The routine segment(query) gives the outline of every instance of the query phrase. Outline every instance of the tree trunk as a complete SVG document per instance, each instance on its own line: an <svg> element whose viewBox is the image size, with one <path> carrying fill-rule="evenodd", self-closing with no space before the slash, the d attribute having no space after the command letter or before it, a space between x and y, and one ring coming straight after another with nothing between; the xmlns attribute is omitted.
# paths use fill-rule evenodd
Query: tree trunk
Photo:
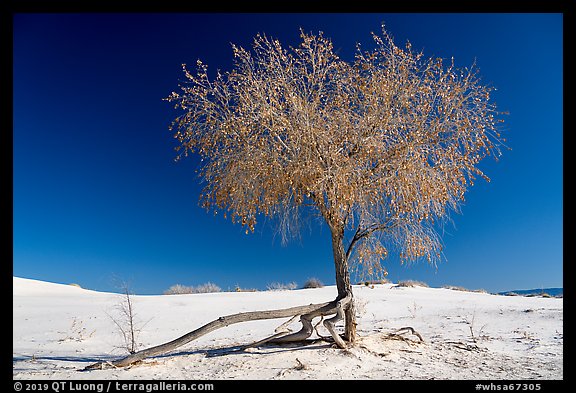
<svg viewBox="0 0 576 393"><path fill-rule="evenodd" d="M338 294L337 300L343 299L349 296L350 300L344 309L345 329L345 339L350 343L354 343L356 336L356 322L353 295L349 272L347 256L344 247L344 228L331 228L332 236L332 243L336 277L336 283Z"/></svg>

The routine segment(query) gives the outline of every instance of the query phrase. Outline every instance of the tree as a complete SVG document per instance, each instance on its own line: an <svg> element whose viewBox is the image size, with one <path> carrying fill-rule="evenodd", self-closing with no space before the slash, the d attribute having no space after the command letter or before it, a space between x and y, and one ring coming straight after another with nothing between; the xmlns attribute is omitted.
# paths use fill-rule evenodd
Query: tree
<svg viewBox="0 0 576 393"><path fill-rule="evenodd" d="M358 46L354 61L347 62L334 53L332 43L320 33L316 35L301 32L301 44L296 48L285 49L278 40L257 35L251 51L233 45L234 65L231 71L217 74L210 80L207 66L199 60L195 74L183 65L186 81L166 99L182 112L171 125L179 144L177 159L195 153L203 159L199 175L205 182L200 204L207 209L220 212L253 232L259 216L273 217L286 239L298 232L300 218L315 211L330 229L338 295L333 302L284 310L238 314L242 320L301 315L302 331L274 338L275 342L300 340L311 335L312 317L336 314L324 322L339 347L355 342L356 326L350 273L351 267L366 275L378 275L384 272L381 262L391 252L397 252L403 262L425 259L434 264L440 259L442 249L438 229L452 211L457 212L467 190L478 176L488 179L476 165L488 155L500 156L499 112L490 100L491 87L481 85L476 67L460 69L437 58L424 58L422 53L414 53L409 42L404 48L397 47L382 25L382 35L373 34L374 48L367 51ZM335 332L333 323L345 319L345 333L343 337ZM215 322L210 329L226 325Z"/></svg>

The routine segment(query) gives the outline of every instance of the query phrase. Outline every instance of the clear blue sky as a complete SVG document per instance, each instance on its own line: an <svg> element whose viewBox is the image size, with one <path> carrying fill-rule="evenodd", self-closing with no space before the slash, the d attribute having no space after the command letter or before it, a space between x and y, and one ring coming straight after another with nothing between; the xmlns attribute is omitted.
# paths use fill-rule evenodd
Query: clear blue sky
<svg viewBox="0 0 576 393"><path fill-rule="evenodd" d="M173 284L196 285L210 281L227 290L237 286L264 289L271 281L303 283L308 277L317 277L326 284L335 283L329 229L318 222L303 229L301 240L282 246L271 225L259 224L254 234L246 235L241 227L198 207L200 185L194 171L199 163L194 158L175 163L170 122L178 113L164 100L183 78L181 63L194 64L199 58L212 69L229 70L232 60L231 42L248 48L258 31L277 38L286 46L299 44L299 28L313 32L323 31L343 59L352 59L356 43L371 44L370 31L378 31L383 21L399 45L409 39L414 49L423 49L426 56L454 57L457 67L470 66L475 58L484 82L498 88L494 96L500 110L508 111L504 134L511 149L498 162L488 159L481 165L492 181L478 180L467 195L461 215L453 215L454 226L447 226L443 238L447 260L432 268L424 262L405 267L392 260L385 264L391 280L414 279L426 281L431 287L449 284L492 291L563 286L563 84L563 14L83 14L14 14L13 24L14 41L13 143L13 275L62 283L76 283L95 290L116 291L118 280L129 281L137 294L159 294Z"/></svg>

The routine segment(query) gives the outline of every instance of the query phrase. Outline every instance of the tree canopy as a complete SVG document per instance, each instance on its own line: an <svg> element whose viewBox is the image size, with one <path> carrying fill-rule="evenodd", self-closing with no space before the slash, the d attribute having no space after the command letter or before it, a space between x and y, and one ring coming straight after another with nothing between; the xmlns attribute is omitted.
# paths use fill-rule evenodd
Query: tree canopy
<svg viewBox="0 0 576 393"><path fill-rule="evenodd" d="M205 208L220 211L253 232L259 215L275 217L285 234L297 230L303 207L310 205L322 216L332 231L346 233L346 257L353 259L358 273L371 275L383 272L381 261L392 251L397 252L403 262L422 258L435 263L441 256L442 245L436 229L463 203L465 193L477 177L489 178L476 165L487 156L499 157L503 139L499 133L500 115L490 97L493 88L482 84L476 67L456 68L453 59L428 58L412 50L410 43L401 49L383 27L381 34L373 34L374 49L364 51L359 44L353 61L345 61L335 53L331 41L322 35L301 33L301 44L295 48L284 48L278 40L260 34L254 39L252 51L233 45L234 62L233 69L209 79L207 65L198 60L196 73L183 66L186 81L166 99L182 112L171 125L178 143L178 158L197 152L202 158L200 176L206 181L200 201Z"/></svg>

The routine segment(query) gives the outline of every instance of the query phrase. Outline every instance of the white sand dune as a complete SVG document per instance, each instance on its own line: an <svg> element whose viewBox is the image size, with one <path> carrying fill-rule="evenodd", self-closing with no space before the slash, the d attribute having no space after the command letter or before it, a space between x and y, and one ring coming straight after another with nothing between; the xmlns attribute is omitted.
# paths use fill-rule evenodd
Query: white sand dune
<svg viewBox="0 0 576 393"><path fill-rule="evenodd" d="M238 346L254 342L270 335L285 319L241 323L218 330L184 346L172 354L149 359L142 364L128 368L82 372L77 370L97 361L117 358L127 353L122 349L123 341L113 320L119 318L118 305L122 300L122 295L86 290L78 287L13 277L13 378L19 379L324 379L563 379L563 300L557 298L513 297L435 288L401 288L389 283L373 287L354 286L354 294L358 303L358 343L345 352L321 340L306 346L263 346L233 353ZM138 341L144 348L176 338L218 317L239 312L280 308L332 300L336 294L335 286L305 290L151 296L132 296L139 332ZM423 336L424 342L407 333L402 341L388 335L409 325ZM320 335L329 335L323 328L318 328ZM300 325L295 321L293 328L298 329Z"/></svg>

